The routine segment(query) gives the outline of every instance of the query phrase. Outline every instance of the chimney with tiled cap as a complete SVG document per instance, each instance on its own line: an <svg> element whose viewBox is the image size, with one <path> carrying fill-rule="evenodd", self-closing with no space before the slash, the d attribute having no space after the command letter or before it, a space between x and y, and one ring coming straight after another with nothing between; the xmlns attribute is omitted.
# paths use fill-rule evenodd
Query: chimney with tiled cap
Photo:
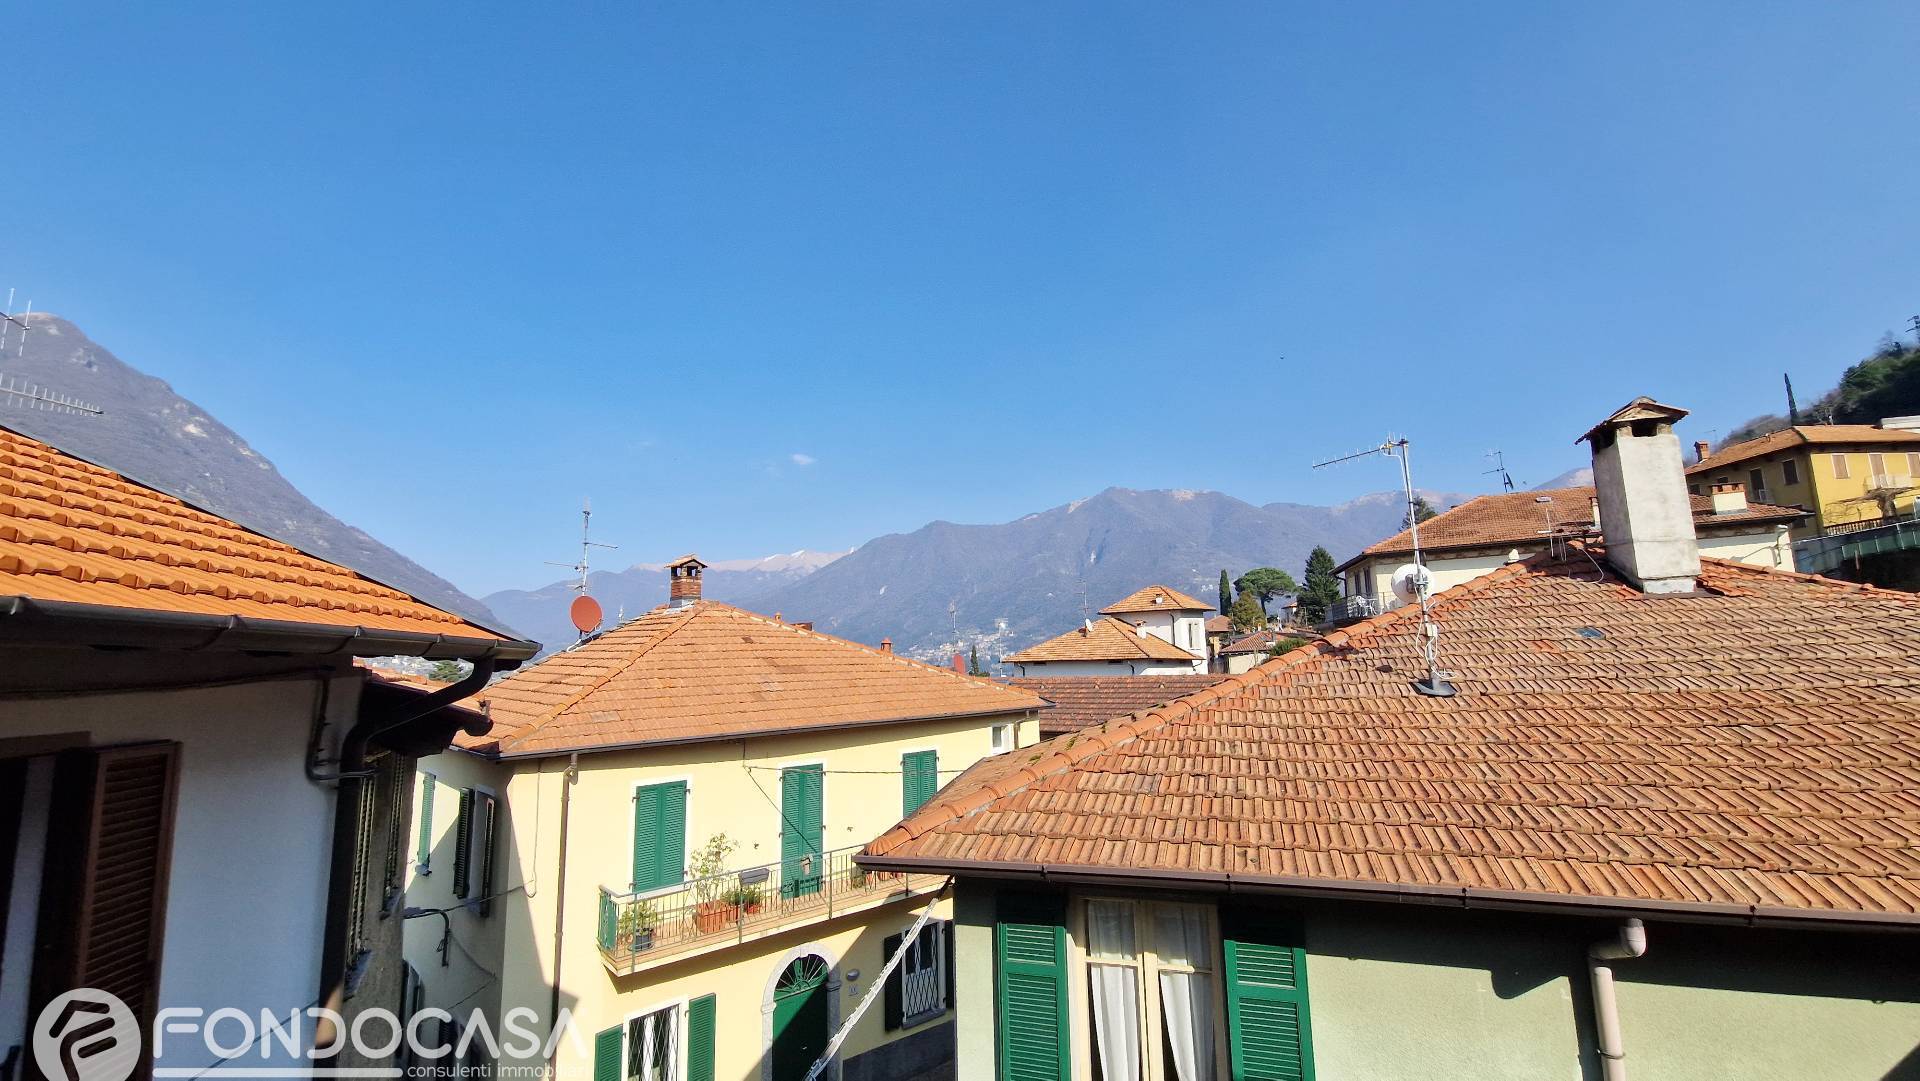
<svg viewBox="0 0 1920 1081"><path fill-rule="evenodd" d="M1599 521L1609 563L1646 594L1690 593L1695 589L1700 563L1680 443L1672 427L1687 411L1640 396L1580 437L1590 443Z"/></svg>
<svg viewBox="0 0 1920 1081"><path fill-rule="evenodd" d="M1748 509L1745 486L1739 483L1716 483L1711 486L1711 506L1713 514L1718 515L1741 513Z"/></svg>
<svg viewBox="0 0 1920 1081"><path fill-rule="evenodd" d="M1695 441L1693 445L1696 463L1703 461L1708 457L1711 451L1710 443L1706 441Z"/></svg>
<svg viewBox="0 0 1920 1081"><path fill-rule="evenodd" d="M698 560L697 556L690 554L666 564L670 578L669 608L678 609L694 604L701 599L701 575L707 565Z"/></svg>

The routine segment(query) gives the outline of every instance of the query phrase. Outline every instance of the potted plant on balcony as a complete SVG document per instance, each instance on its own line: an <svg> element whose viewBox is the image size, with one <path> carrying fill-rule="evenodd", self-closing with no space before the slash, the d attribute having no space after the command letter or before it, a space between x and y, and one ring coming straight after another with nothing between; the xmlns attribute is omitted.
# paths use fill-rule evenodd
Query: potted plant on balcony
<svg viewBox="0 0 1920 1081"><path fill-rule="evenodd" d="M714 835L693 855L690 866L696 903L694 909L694 920L697 930L706 933L720 931L737 920L740 906L730 898L733 891L725 877L727 859L737 845L722 832Z"/></svg>
<svg viewBox="0 0 1920 1081"><path fill-rule="evenodd" d="M636 901L627 905L619 915L618 930L620 939L630 942L633 954L652 948L655 928L659 920L658 911L647 901Z"/></svg>
<svg viewBox="0 0 1920 1081"><path fill-rule="evenodd" d="M747 915L754 915L763 909L763 891L758 885L743 885L734 886L726 895L727 902L739 908Z"/></svg>

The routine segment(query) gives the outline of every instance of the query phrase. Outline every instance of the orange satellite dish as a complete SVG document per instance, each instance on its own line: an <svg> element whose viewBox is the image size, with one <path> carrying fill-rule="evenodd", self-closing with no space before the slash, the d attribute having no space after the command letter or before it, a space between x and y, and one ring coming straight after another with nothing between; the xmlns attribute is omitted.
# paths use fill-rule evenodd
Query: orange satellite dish
<svg viewBox="0 0 1920 1081"><path fill-rule="evenodd" d="M601 606L591 597L583 594L575 599L570 606L570 615L573 625L583 634L590 633L599 626L603 618Z"/></svg>

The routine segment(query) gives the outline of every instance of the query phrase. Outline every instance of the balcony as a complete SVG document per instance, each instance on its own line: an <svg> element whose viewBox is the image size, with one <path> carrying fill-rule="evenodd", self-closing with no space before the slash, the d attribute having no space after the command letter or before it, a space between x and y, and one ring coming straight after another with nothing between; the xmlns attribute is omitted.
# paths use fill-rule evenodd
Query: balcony
<svg viewBox="0 0 1920 1081"><path fill-rule="evenodd" d="M1341 598L1329 607L1326 622L1333 624L1349 623L1371 617L1401 606L1405 603L1392 593L1378 595L1358 594Z"/></svg>
<svg viewBox="0 0 1920 1081"><path fill-rule="evenodd" d="M853 863L856 847L689 880L677 887L641 893L619 892L604 886L599 890L598 947L607 969L615 975L629 975L665 962L753 940L800 925L867 909L895 900L938 890L946 880L944 875L865 871Z"/></svg>

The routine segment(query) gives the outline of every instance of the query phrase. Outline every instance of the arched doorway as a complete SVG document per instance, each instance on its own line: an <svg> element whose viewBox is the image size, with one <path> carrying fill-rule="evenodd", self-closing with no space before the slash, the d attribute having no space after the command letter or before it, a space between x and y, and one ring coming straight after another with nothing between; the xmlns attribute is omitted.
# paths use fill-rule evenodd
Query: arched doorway
<svg viewBox="0 0 1920 1081"><path fill-rule="evenodd" d="M829 1037L828 1010L830 995L828 985L829 965L825 958L817 954L808 953L793 959L780 973L773 989L770 1052L772 1081L803 1081L808 1069L825 1049Z"/></svg>

